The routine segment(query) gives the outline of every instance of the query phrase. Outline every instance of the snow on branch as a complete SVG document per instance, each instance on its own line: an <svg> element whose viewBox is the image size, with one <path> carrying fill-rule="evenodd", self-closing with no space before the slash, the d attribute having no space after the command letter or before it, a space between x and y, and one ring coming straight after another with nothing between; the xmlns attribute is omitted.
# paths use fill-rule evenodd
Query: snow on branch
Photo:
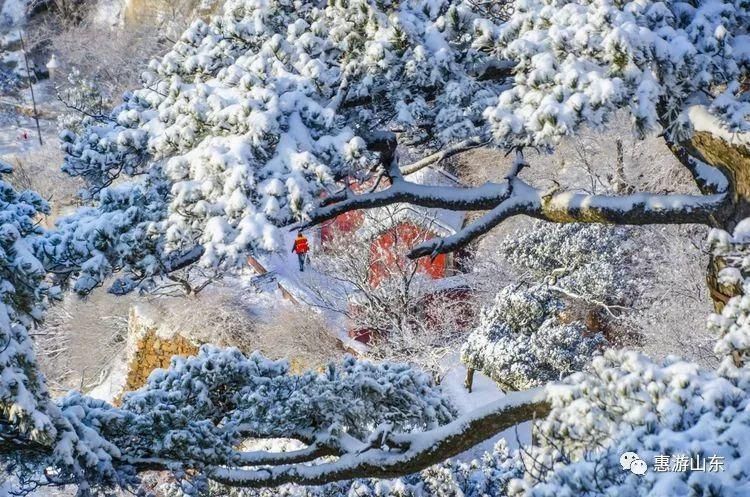
<svg viewBox="0 0 750 497"><path fill-rule="evenodd" d="M409 175L431 165L436 164L444 160L453 156L472 149L484 146L490 143L490 138L485 136L475 136L462 141L450 146L444 148L437 152L412 163L401 167L400 170L403 175Z"/></svg>
<svg viewBox="0 0 750 497"><path fill-rule="evenodd" d="M422 185L403 180L396 180L390 188L365 194L357 195L349 190L345 190L337 197L337 201L313 210L310 215L310 220L303 226L310 226L332 219L341 214L359 209L368 209L387 206L399 203L407 203L424 207L437 208L443 208L451 210L488 210L493 208L507 196L508 183L487 183L478 187L466 188Z"/></svg>
<svg viewBox="0 0 750 497"><path fill-rule="evenodd" d="M696 157L700 153L697 151L690 152L686 146L678 143L670 139L666 139L666 144L673 154L676 159L690 172L697 186L702 193L706 194L725 193L729 187L729 180L725 172L718 168Z"/></svg>
<svg viewBox="0 0 750 497"><path fill-rule="evenodd" d="M413 473L464 451L506 429L549 412L543 388L513 394L457 419L449 404L426 375L403 365L389 363L375 364L346 358L340 366L330 365L326 372L291 375L285 361L270 361L257 354L246 357L236 350L203 346L195 358L174 358L169 369L154 372L143 389L126 394L119 409L99 400L72 393L55 405L49 403L57 431L45 442L19 431L0 438L0 454L14 454L40 461L39 468L54 468L59 480L104 487L136 484L136 475L149 470L190 471L227 485L254 487L276 486L284 483L313 484L363 477L392 477ZM288 452L258 451L243 452L235 449L247 440L280 438L297 439L308 446Z"/></svg>
<svg viewBox="0 0 750 497"><path fill-rule="evenodd" d="M465 246L473 240L486 233L506 219L521 214L552 222L575 222L641 225L650 224L673 224L692 223L712 225L717 214L728 205L729 197L725 191L708 195L668 195L645 193L617 196L588 194L571 191L542 191L511 174L505 183L487 183L481 186L469 188L421 185L402 180L395 181L391 187L383 190L357 195L347 190L334 202L313 211L306 226L320 223L352 210L382 207L399 203L408 203L427 207L466 211L485 210L490 211L452 236L423 242L410 253L412 258L451 252Z"/></svg>
<svg viewBox="0 0 750 497"><path fill-rule="evenodd" d="M592 195L567 191L540 194L538 211L527 213L542 220L558 222L589 222L638 225L653 224L673 224L694 223L710 225L712 221L711 216L727 204L728 198L727 194L701 195L667 195L643 193L622 196Z"/></svg>
<svg viewBox="0 0 750 497"><path fill-rule="evenodd" d="M515 215L525 213L528 207L527 203L528 199L520 197L511 197L501 203L490 211L455 234L442 238L436 238L420 244L412 249L409 254L409 258L418 258L424 256L453 252L465 246L482 235L488 232L507 219Z"/></svg>
<svg viewBox="0 0 750 497"><path fill-rule="evenodd" d="M460 453L506 429L526 421L545 416L549 411L543 387L522 392L512 393L497 401L474 411L442 427L426 432L411 434L384 434L382 439L361 451L343 453L336 461L309 466L289 465L258 469L229 468L225 467L209 470L208 475L211 479L229 486L244 487L272 487L287 483L311 485L358 478L389 478L416 472Z"/></svg>

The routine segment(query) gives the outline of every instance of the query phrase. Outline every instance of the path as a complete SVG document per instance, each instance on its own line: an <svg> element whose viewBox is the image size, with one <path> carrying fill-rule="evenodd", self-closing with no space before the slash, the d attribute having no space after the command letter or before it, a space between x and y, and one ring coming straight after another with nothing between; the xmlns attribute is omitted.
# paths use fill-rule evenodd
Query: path
<svg viewBox="0 0 750 497"><path fill-rule="evenodd" d="M298 256L290 251L297 233L292 231L284 231L283 249L277 252L263 254L254 258L255 263L250 260L250 265L255 267L253 271L244 275L242 285L250 291L263 291L270 292L279 291L282 296L296 304L308 305L324 316L331 332L341 343L344 348L358 354L366 352L366 346L348 336L345 316L328 309L320 299L314 288L323 288L331 284L326 276L316 271L314 264L307 262L304 272L299 271ZM314 242L317 237L315 233L307 233L311 246L310 258L314 259L316 250L320 247Z"/></svg>

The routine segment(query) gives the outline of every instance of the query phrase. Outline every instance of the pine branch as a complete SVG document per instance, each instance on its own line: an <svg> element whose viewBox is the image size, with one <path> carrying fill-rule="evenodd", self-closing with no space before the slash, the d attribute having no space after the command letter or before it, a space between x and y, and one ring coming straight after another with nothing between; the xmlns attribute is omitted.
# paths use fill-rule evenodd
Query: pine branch
<svg viewBox="0 0 750 497"><path fill-rule="evenodd" d="M416 184L400 179L387 189L356 195L350 190L343 191L333 200L312 212L306 227L321 223L352 210L378 208L400 203L406 203L423 207L463 211L487 210L491 211L450 237L428 241L416 247L409 256L413 258L451 252L463 247L510 217L521 214L552 222L573 222L640 225L655 224L680 224L689 223L714 225L716 216L729 206L731 200L727 192L704 195L667 195L644 193L617 196L588 194L570 191L541 191L516 177L524 166L520 165L513 169L504 183L487 183L481 186L469 188L429 186Z"/></svg>
<svg viewBox="0 0 750 497"><path fill-rule="evenodd" d="M522 392L513 393L435 430L412 434L384 434L382 447L372 446L363 451L345 452L334 462L305 466L295 464L257 469L229 468L215 468L208 471L207 475L210 479L226 485L238 487L272 487L288 483L304 485L317 485L337 481L359 478L393 478L414 473L457 455L504 430L529 420L545 416L551 408L545 399L544 388L539 388Z"/></svg>
<svg viewBox="0 0 750 497"><path fill-rule="evenodd" d="M464 152L487 145L489 142L489 138L485 136L475 136L455 144L410 164L400 167L402 175L409 175L431 165L436 164L446 159Z"/></svg>

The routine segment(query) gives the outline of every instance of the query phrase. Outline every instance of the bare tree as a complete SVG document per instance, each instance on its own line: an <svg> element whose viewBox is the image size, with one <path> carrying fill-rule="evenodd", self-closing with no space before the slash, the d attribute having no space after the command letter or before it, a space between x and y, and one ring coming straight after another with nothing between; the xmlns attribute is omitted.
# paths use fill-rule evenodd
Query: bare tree
<svg viewBox="0 0 750 497"><path fill-rule="evenodd" d="M34 340L40 364L53 390L61 394L75 388L86 391L99 384L109 372L126 345L128 322L128 311L133 302L132 298L116 299L104 292L96 292L84 301L75 296L70 295L50 308L45 323L34 332Z"/></svg>
<svg viewBox="0 0 750 497"><path fill-rule="evenodd" d="M106 109L118 103L123 93L130 89L140 86L140 76L149 60L166 50L169 42L163 35L162 27L153 20L145 19L141 21L119 25L107 25L96 21L88 11L79 23L66 23L56 16L48 16L31 25L27 31L32 46L55 54L59 65L57 79L63 91L69 86L68 77L76 71L99 90L103 98L101 108ZM76 104L65 100L64 104ZM97 47L93 51L90 47ZM80 109L69 109L75 111Z"/></svg>
<svg viewBox="0 0 750 497"><path fill-rule="evenodd" d="M447 279L435 280L426 274L424 261L413 261L406 258L408 252L414 245L428 240L433 221L426 212L419 230L400 230L402 214L414 210L406 206L394 206L365 214L363 228L356 232L344 232L335 229L330 242L326 242L323 253L315 257L315 268L326 277L313 281L313 290L320 305L346 317L351 331L370 336L368 355L374 358L414 364L428 371L439 381L446 371L445 356L456 349L463 339L465 330L472 326L474 301L467 276L455 273L452 268L447 268ZM386 244L379 243L386 238Z"/></svg>

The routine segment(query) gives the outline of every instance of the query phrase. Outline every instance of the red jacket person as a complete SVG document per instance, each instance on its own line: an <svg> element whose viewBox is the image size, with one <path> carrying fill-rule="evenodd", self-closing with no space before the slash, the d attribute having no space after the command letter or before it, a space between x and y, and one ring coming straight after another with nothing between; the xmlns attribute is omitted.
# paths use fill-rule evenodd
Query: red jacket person
<svg viewBox="0 0 750 497"><path fill-rule="evenodd" d="M299 265L300 271L304 272L304 264L306 255L309 250L308 240L300 230L295 240L293 245L292 252L298 254Z"/></svg>

